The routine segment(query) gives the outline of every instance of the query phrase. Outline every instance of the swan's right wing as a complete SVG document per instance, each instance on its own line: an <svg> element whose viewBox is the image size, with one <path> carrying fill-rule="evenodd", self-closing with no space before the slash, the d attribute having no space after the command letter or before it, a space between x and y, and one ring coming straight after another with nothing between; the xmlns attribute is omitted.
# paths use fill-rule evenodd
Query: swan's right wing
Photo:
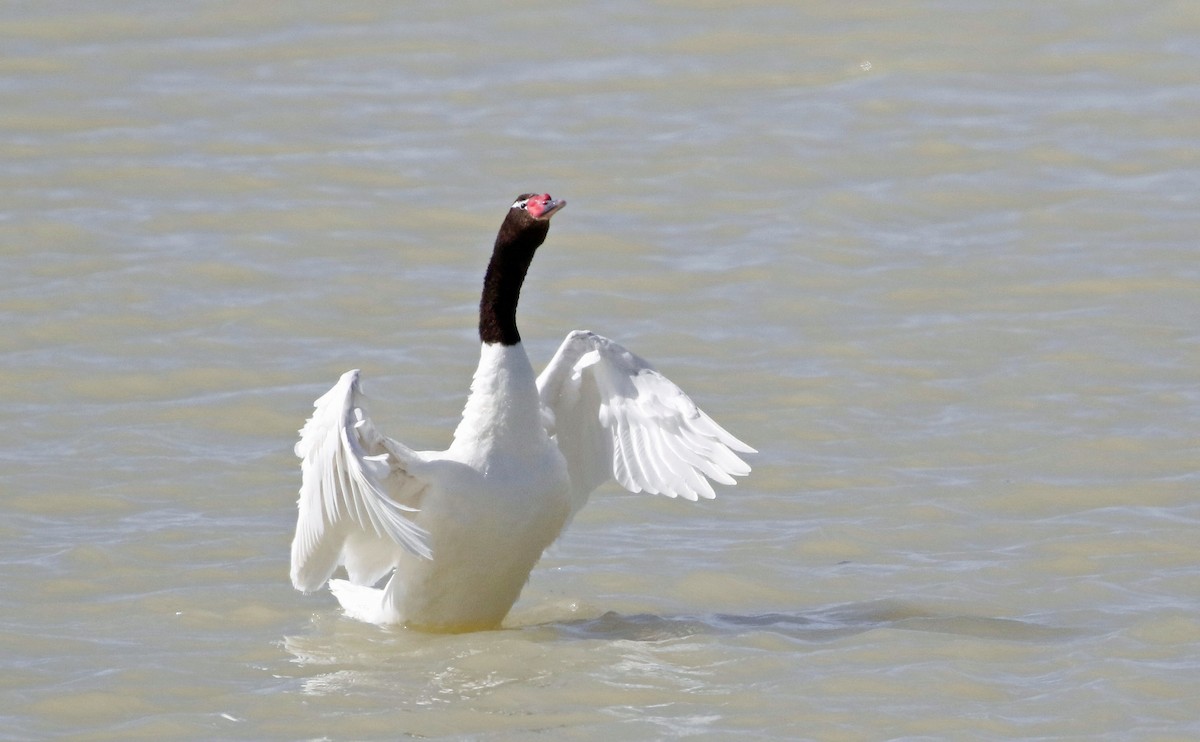
<svg viewBox="0 0 1200 742"><path fill-rule="evenodd" d="M547 431L555 438L567 463L572 482L573 513L583 506L592 490L612 478L631 492L647 492L692 500L716 496L707 479L729 486L736 483L733 477L748 474L751 468L734 452L751 453L755 451L709 418L680 388L653 368L648 362L607 338L589 332L577 331L570 333L537 381Z"/></svg>
<svg viewBox="0 0 1200 742"><path fill-rule="evenodd" d="M378 434L362 407L358 370L345 373L333 388L314 403L314 413L302 429L294 451L303 463L296 532L291 549L291 579L297 589L308 592L323 586L340 563L345 563L356 581L370 582L388 568L397 546L425 558L432 557L425 531L408 519L426 483L407 470L417 454Z"/></svg>

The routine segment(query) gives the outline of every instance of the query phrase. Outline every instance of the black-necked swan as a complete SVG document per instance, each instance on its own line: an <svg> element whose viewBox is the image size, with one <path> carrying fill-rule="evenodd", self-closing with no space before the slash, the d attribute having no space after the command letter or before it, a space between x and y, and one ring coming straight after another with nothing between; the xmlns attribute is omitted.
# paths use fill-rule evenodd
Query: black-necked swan
<svg viewBox="0 0 1200 742"><path fill-rule="evenodd" d="M567 203L544 194L522 194L510 208L500 228L484 280L479 317L481 356L454 439L446 451L416 451L377 432L363 406L358 370L349 371L317 401L295 448L302 470L297 526L291 552L291 580L298 590L309 592L328 582L347 615L376 624L400 624L426 631L470 631L497 627L517 599L535 563L598 486L613 479L628 490L692 499L715 497L707 478L729 486L751 469L735 452L755 452L703 413L681 389L621 345L588 331L571 331L540 376L535 377L515 323L519 293L534 255L547 236L550 220ZM349 580L330 580L337 566L344 564ZM372 587L390 572L383 589Z"/></svg>

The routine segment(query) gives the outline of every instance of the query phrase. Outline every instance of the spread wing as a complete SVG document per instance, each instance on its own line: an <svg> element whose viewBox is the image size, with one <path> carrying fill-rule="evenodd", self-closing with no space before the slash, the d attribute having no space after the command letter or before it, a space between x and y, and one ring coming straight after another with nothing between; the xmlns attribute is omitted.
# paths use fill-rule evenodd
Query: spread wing
<svg viewBox="0 0 1200 742"><path fill-rule="evenodd" d="M344 374L331 390L314 402L314 413L301 430L295 453L302 461L302 482L299 495L297 525L291 553L291 579L297 590L312 591L325 583L339 564L346 564L354 582L373 582L390 568L397 546L422 557L431 558L426 532L410 520L406 514L414 511L425 483L406 469L418 458L414 452L378 434L362 407L358 370Z"/></svg>
<svg viewBox="0 0 1200 742"><path fill-rule="evenodd" d="M573 511L577 511L596 487L612 478L631 492L645 492L689 499L716 497L709 480L728 485L736 484L733 477L747 475L751 468L734 452L753 453L753 449L716 424L677 386L642 359L615 342L590 332L576 331L569 334L537 381L545 426L556 441L567 462L572 482Z"/></svg>

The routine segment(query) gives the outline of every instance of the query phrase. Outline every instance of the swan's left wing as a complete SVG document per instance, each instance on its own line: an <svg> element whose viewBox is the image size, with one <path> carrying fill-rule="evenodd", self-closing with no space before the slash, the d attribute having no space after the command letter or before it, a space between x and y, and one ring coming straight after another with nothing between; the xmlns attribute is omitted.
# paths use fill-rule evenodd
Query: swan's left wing
<svg viewBox="0 0 1200 742"><path fill-rule="evenodd" d="M345 373L333 388L314 403L314 413L302 429L294 451L303 463L296 532L292 545L291 574L294 587L307 592L316 589L325 583L341 561L355 572L379 574L380 544L393 543L412 553L429 559L431 555L426 532L406 517L416 509L402 503L419 494L426 484L405 469L405 461L416 454L378 433L363 410L358 370Z"/></svg>
<svg viewBox="0 0 1200 742"><path fill-rule="evenodd" d="M653 368L648 362L607 338L588 332L576 331L569 334L537 382L546 429L555 439L567 462L572 482L573 512L578 510L596 487L612 478L631 492L647 492L692 500L716 497L708 479L728 486L736 483L733 477L747 475L751 469L735 452L752 453L756 450L739 440L707 416L680 388Z"/></svg>

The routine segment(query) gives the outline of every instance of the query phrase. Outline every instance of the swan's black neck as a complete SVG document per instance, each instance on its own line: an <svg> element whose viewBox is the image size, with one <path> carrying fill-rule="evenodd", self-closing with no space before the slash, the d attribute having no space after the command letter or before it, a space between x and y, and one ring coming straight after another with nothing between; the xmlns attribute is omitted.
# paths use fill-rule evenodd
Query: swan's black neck
<svg viewBox="0 0 1200 742"><path fill-rule="evenodd" d="M545 239L549 228L549 221L533 220L524 210L512 209L502 225L496 239L494 250L486 272L480 306L479 332L482 343L514 346L522 341L516 323L516 312L521 289L535 252Z"/></svg>

